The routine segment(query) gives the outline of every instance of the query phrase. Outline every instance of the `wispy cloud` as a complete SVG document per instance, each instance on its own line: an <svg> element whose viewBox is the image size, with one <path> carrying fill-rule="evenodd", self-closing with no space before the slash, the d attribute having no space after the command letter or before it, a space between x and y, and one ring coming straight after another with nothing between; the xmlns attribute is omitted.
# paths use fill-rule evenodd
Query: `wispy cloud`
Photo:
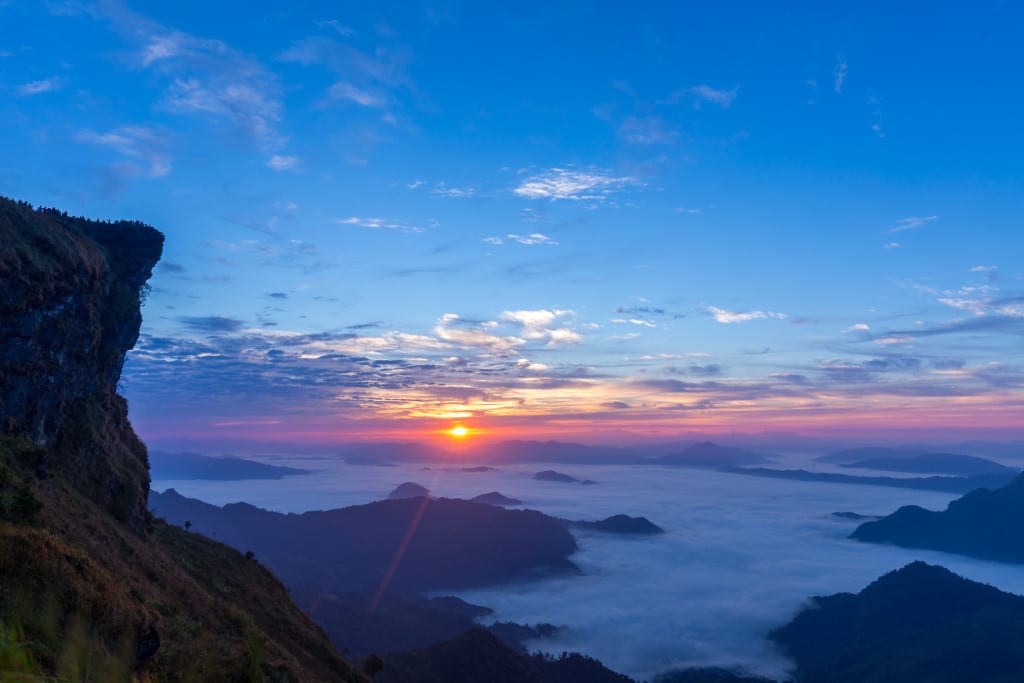
<svg viewBox="0 0 1024 683"><path fill-rule="evenodd" d="M929 216L914 216L903 218L898 220L895 226L886 231L889 234L902 232L919 228L928 224L938 219L937 215Z"/></svg>
<svg viewBox="0 0 1024 683"><path fill-rule="evenodd" d="M756 310L752 311L734 312L712 306L708 306L706 310L718 323L728 324L744 322L761 319L785 319L788 314L777 312Z"/></svg>
<svg viewBox="0 0 1024 683"><path fill-rule="evenodd" d="M162 25L115 2L104 2L97 5L95 16L108 20L127 39L137 46L129 60L134 67L160 74L168 79L161 106L170 111L204 116L219 122L226 122L244 135L263 145L275 146L282 143L283 137L277 130L282 110L280 88L277 78L255 58L231 47L222 41L197 37Z"/></svg>
<svg viewBox="0 0 1024 683"><path fill-rule="evenodd" d="M463 198L474 197L477 193L475 188L468 186L463 187L451 186L442 182L431 190L431 194L454 198Z"/></svg>
<svg viewBox="0 0 1024 683"><path fill-rule="evenodd" d="M833 84L835 94L842 94L844 84L848 71L848 64L845 59L841 59L837 64L835 71Z"/></svg>
<svg viewBox="0 0 1024 683"><path fill-rule="evenodd" d="M219 316L208 316L206 317L181 317L178 319L187 329L198 332L207 333L232 333L240 331L244 324L241 320Z"/></svg>
<svg viewBox="0 0 1024 683"><path fill-rule="evenodd" d="M668 124L659 116L654 115L641 117L633 116L627 117L618 128L618 135L627 142L639 145L674 144L678 138L678 132Z"/></svg>
<svg viewBox="0 0 1024 683"><path fill-rule="evenodd" d="M738 93L738 87L728 90L716 89L710 86L702 84L691 88L690 92L697 102L708 102L719 106L723 108L728 108L735 99Z"/></svg>
<svg viewBox="0 0 1024 683"><path fill-rule="evenodd" d="M19 86L16 91L18 95L23 97L37 95L60 90L67 83L66 79L58 77L44 79L25 83Z"/></svg>
<svg viewBox="0 0 1024 683"><path fill-rule="evenodd" d="M343 225L349 225L373 229L415 233L424 232L426 228L406 222L399 221L376 217L350 217L336 219L336 222Z"/></svg>
<svg viewBox="0 0 1024 683"><path fill-rule="evenodd" d="M299 165L300 161L299 157L295 156L274 155L267 161L266 165L273 170L278 171L295 170Z"/></svg>
<svg viewBox="0 0 1024 683"><path fill-rule="evenodd" d="M558 245L559 243L546 235L539 233L533 233L526 235L510 234L506 235L509 240L528 246L543 245Z"/></svg>
<svg viewBox="0 0 1024 683"><path fill-rule="evenodd" d="M125 126L106 133L100 133L90 130L84 130L77 133L74 138L79 143L102 146L113 150L128 160L115 164L114 169L124 175L146 176L153 178L165 176L171 172L171 157L166 151L167 141L152 129L139 126Z"/></svg>
<svg viewBox="0 0 1024 683"><path fill-rule="evenodd" d="M328 95L333 99L350 101L364 107L379 108L385 107L388 101L386 97L379 93L373 92L367 89L362 89L346 82L337 82L328 88Z"/></svg>
<svg viewBox="0 0 1024 683"><path fill-rule="evenodd" d="M651 328L657 328L656 324L642 319L636 318L625 319L621 318L615 318L610 320L611 323L618 324L629 324Z"/></svg>
<svg viewBox="0 0 1024 683"><path fill-rule="evenodd" d="M627 186L637 184L634 179L626 176L617 176L607 171L599 169L578 170L570 168L553 168L546 172L526 178L513 191L516 195L532 199L571 200L602 200Z"/></svg>

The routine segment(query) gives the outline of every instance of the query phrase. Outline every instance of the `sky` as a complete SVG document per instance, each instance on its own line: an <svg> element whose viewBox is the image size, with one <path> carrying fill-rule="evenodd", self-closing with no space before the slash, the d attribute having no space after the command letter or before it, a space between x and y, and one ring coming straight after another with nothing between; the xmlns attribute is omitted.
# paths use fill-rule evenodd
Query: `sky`
<svg viewBox="0 0 1024 683"><path fill-rule="evenodd" d="M360 440L435 439L457 423L475 437L614 441L669 438L688 433L791 432L868 438L1021 437L1024 405L1024 159L1021 6L1010 2L763 3L747 2L518 3L156 2L0 0L0 194L90 217L142 220L166 233L166 248L145 304L142 335L121 381L142 438L325 444Z"/></svg>

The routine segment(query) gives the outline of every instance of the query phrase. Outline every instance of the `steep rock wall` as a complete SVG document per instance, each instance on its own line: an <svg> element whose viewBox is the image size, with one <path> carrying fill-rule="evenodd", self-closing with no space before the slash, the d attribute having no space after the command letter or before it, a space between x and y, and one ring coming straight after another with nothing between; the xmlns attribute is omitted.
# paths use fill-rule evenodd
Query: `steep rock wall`
<svg viewBox="0 0 1024 683"><path fill-rule="evenodd" d="M147 452L128 422L126 401L116 393L125 357L137 340L141 323L140 303L153 268L161 256L164 238L161 232L137 222L106 223L71 217L53 210L34 210L30 205L0 198L0 433L27 438L40 447L39 476L60 476L123 521L138 529L144 524L149 482Z"/></svg>

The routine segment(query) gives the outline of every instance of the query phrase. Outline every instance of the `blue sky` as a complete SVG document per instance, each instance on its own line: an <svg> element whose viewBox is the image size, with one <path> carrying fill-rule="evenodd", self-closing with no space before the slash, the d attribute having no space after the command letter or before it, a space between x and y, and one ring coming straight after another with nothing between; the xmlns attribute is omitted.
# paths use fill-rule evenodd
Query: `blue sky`
<svg viewBox="0 0 1024 683"><path fill-rule="evenodd" d="M557 3L485 8L477 3L225 3L43 2L0 0L0 193L84 216L143 220L167 233L167 247L146 306L143 336L125 371L124 387L142 436L330 440L422 436L460 421L485 434L592 438L603 433L667 436L688 430L857 433L1017 435L1024 401L1024 240L1021 236L1024 100L1017 85L1024 55L1018 32L1024 10L1013 3L786 3Z"/></svg>

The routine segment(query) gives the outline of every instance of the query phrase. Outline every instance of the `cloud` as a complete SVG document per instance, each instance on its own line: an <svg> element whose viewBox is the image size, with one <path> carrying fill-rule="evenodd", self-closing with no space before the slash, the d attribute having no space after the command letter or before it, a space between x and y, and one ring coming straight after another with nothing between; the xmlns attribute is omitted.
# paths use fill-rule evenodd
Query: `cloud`
<svg viewBox="0 0 1024 683"><path fill-rule="evenodd" d="M452 187L442 182L437 185L431 192L431 194L455 198L466 198L476 196L477 192L475 188L471 187Z"/></svg>
<svg viewBox="0 0 1024 683"><path fill-rule="evenodd" d="M500 354L509 354L514 352L516 348L526 343L524 339L512 336L499 336L488 331L491 326L478 324L468 324L460 318L457 314L447 313L439 320L434 329L435 333L442 340L466 347L482 349L489 352Z"/></svg>
<svg viewBox="0 0 1024 683"><path fill-rule="evenodd" d="M933 215L931 216L917 216L909 217L898 220L896 226L886 231L887 234L898 233L918 228L938 219L938 216Z"/></svg>
<svg viewBox="0 0 1024 683"><path fill-rule="evenodd" d="M834 92L837 94L842 94L844 84L848 71L848 62L844 59L839 61L836 67L834 79Z"/></svg>
<svg viewBox="0 0 1024 683"><path fill-rule="evenodd" d="M571 200L603 200L613 193L621 190L627 186L636 184L635 180L629 177L615 175L599 169L577 170L569 168L553 168L548 171L525 179L513 191L516 195L532 199Z"/></svg>
<svg viewBox="0 0 1024 683"><path fill-rule="evenodd" d="M980 266L975 266L970 269L970 272L979 273L988 273L996 271L999 268L996 266L990 266L978 265Z"/></svg>
<svg viewBox="0 0 1024 683"><path fill-rule="evenodd" d="M318 21L316 25L321 27L326 26L330 27L336 31L336 32L344 37L351 37L356 34L356 31L351 27L341 24L337 19L330 19L332 20Z"/></svg>
<svg viewBox="0 0 1024 683"><path fill-rule="evenodd" d="M164 271L175 274L181 274L186 271L185 267L180 264L162 259L159 263L159 267Z"/></svg>
<svg viewBox="0 0 1024 683"><path fill-rule="evenodd" d="M378 93L358 88L350 83L344 82L337 82L329 87L328 94L332 99L350 101L364 107L377 108L382 108L386 106L388 102L386 97Z"/></svg>
<svg viewBox="0 0 1024 683"><path fill-rule="evenodd" d="M167 141L152 129L139 126L124 126L109 132L100 133L90 130L79 131L74 137L75 142L106 147L129 159L114 166L115 170L125 175L145 176L153 178L167 176L171 171L171 159L167 151Z"/></svg>
<svg viewBox="0 0 1024 683"><path fill-rule="evenodd" d="M893 241L883 245L883 249L890 250L897 249L901 247L901 243Z"/></svg>
<svg viewBox="0 0 1024 683"><path fill-rule="evenodd" d="M215 121L226 122L245 136L265 146L275 146L283 143L283 137L277 130L282 110L281 91L277 78L256 59L218 40L204 39L167 27L127 9L118 2L105 2L98 5L98 16L109 20L124 37L136 45L136 50L130 57L133 66L159 74L168 79L161 106L170 112L200 115Z"/></svg>
<svg viewBox="0 0 1024 683"><path fill-rule="evenodd" d="M573 311L556 309L552 310L541 309L531 310L504 311L499 318L504 321L519 323L523 329L523 337L530 340L547 340L547 346L558 346L581 343L582 339L581 335L576 331L566 327L553 327L554 323L562 318L575 316Z"/></svg>
<svg viewBox="0 0 1024 683"><path fill-rule="evenodd" d="M666 314L666 310L663 308L643 306L633 306L629 307L620 307L615 310L615 314L631 314L636 315L643 314L662 315Z"/></svg>
<svg viewBox="0 0 1024 683"><path fill-rule="evenodd" d="M417 233L424 232L425 228L417 225L393 220L375 217L351 217L342 219L335 219L335 222L344 225L349 225L380 230L387 230L401 232Z"/></svg>
<svg viewBox="0 0 1024 683"><path fill-rule="evenodd" d="M510 234L506 237L511 240L527 246L542 245L558 245L559 243L551 238L539 233L531 233L533 234L525 235Z"/></svg>
<svg viewBox="0 0 1024 683"><path fill-rule="evenodd" d="M712 306L708 306L706 310L717 322L725 324L737 323L760 319L785 319L788 315L784 313L757 310L742 312L733 312Z"/></svg>
<svg viewBox="0 0 1024 683"><path fill-rule="evenodd" d="M657 328L656 324L645 320L636 318L626 319L616 318L609 321L616 324L630 324L652 328Z"/></svg>
<svg viewBox="0 0 1024 683"><path fill-rule="evenodd" d="M235 333L242 329L244 323L240 320L221 316L191 317L184 316L177 318L185 327L193 331L209 333Z"/></svg>
<svg viewBox="0 0 1024 683"><path fill-rule="evenodd" d="M870 326L865 323L856 323L845 329L844 328L844 332L866 332L870 330Z"/></svg>
<svg viewBox="0 0 1024 683"><path fill-rule="evenodd" d="M273 155L266 163L267 167L277 171L293 170L297 168L300 162L299 157L294 156Z"/></svg>
<svg viewBox="0 0 1024 683"><path fill-rule="evenodd" d="M271 292L266 295L271 298L283 300L288 298L288 294L283 292Z"/></svg>
<svg viewBox="0 0 1024 683"><path fill-rule="evenodd" d="M67 83L66 79L55 77L25 83L17 87L16 93L22 97L42 94L59 90Z"/></svg>
<svg viewBox="0 0 1024 683"><path fill-rule="evenodd" d="M667 124L661 117L655 115L642 117L631 116L626 118L618 128L618 135L627 142L640 145L673 144L677 141L678 132Z"/></svg>
<svg viewBox="0 0 1024 683"><path fill-rule="evenodd" d="M615 410L629 409L631 407L628 403L621 401L609 401L601 404L603 407Z"/></svg>
<svg viewBox="0 0 1024 683"><path fill-rule="evenodd" d="M730 90L715 89L707 85L698 85L690 89L690 93L695 97L698 103L702 101L711 103L727 109L735 99L738 93L738 88L734 88Z"/></svg>

